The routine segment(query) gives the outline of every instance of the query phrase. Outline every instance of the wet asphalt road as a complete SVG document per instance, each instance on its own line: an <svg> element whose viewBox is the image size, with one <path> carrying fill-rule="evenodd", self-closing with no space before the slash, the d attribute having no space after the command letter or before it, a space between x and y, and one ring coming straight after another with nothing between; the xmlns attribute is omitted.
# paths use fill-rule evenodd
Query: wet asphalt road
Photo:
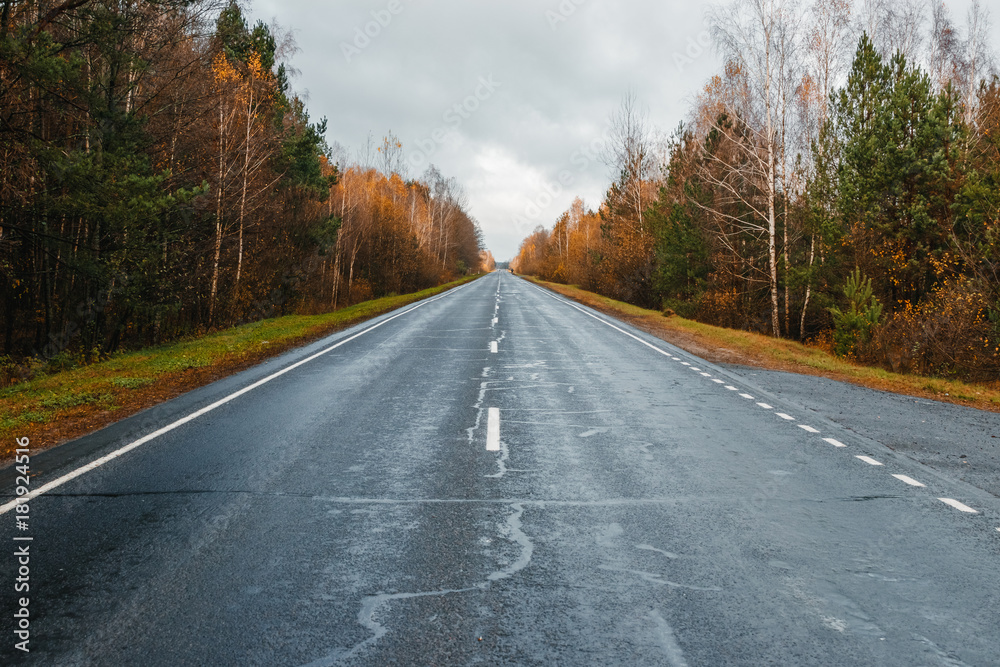
<svg viewBox="0 0 1000 667"><path fill-rule="evenodd" d="M432 664L617 665L997 665L1000 657L1000 499L974 486L920 464L805 407L789 391L777 396L722 368L590 311L507 274L493 274L440 297L361 325L34 458L35 488L338 343L343 344L31 501L31 643L27 663L53 665L339 665ZM13 627L15 558L0 557L5 623ZM490 408L499 408L499 452L487 451ZM9 629L0 648L0 663L22 659ZM0 514L0 539L13 546L14 513ZM14 480L9 471L0 476L0 490L10 497ZM963 513L940 499L955 499L980 513ZM905 475L926 486L912 487L892 475Z"/></svg>

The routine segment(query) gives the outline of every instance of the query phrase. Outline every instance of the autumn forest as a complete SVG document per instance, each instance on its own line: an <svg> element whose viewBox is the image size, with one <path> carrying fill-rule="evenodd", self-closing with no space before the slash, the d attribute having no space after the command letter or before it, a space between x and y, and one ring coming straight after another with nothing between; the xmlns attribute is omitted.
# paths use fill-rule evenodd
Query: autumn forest
<svg viewBox="0 0 1000 667"><path fill-rule="evenodd" d="M617 299L714 324L811 342L847 357L899 371L982 380L1000 378L1000 90L989 35L989 16L982 2L972 2L967 16L953 18L945 2L826 0L755 0L722 4L710 10L708 37L725 64L694 99L687 120L668 137L657 132L636 93L627 95L609 123L605 159L615 177L595 211L579 200L549 228L539 228L524 241L512 267L515 271L580 286Z"/></svg>
<svg viewBox="0 0 1000 667"><path fill-rule="evenodd" d="M9 366L29 357L49 364L84 363L115 352L281 314L323 312L375 297L418 290L493 266L459 184L433 167L410 181L399 177L402 145L391 132L369 141L354 160L326 145L326 120L313 118L292 88L282 59L294 45L281 29L249 22L237 4L184 0L145 2L4 0L0 20L0 267L2 360Z"/></svg>

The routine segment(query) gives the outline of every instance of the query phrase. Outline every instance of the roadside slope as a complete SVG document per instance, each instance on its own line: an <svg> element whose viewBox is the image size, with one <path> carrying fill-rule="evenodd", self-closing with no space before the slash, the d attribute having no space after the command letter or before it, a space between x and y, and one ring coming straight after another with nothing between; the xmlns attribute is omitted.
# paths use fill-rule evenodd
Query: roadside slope
<svg viewBox="0 0 1000 667"><path fill-rule="evenodd" d="M820 349L789 340L777 339L755 333L713 326L675 316L666 317L659 312L638 307L571 286L547 282L530 277L524 277L537 284L590 307L627 322L649 333L714 363L731 364L824 377L873 389L940 401L1000 413L1000 382L989 385L894 373L883 369L859 365L830 354Z"/></svg>

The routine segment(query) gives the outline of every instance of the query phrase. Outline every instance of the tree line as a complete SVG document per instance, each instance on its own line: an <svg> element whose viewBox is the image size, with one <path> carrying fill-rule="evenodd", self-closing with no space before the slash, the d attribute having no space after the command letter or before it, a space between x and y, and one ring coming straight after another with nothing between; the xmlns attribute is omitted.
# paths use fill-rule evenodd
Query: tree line
<svg viewBox="0 0 1000 667"><path fill-rule="evenodd" d="M401 144L391 133L350 161L342 148L337 156L325 140L326 120L314 121L291 87L283 60L294 47L287 35L260 22L251 26L238 4L201 0L114 2L107 0L4 0L0 19L0 335L7 366L30 357L47 361L96 359L125 347L141 346L228 325L291 312L319 312L373 297L422 289L477 270L492 259L482 252L481 234L458 184L432 168L416 180L401 177Z"/></svg>
<svg viewBox="0 0 1000 667"><path fill-rule="evenodd" d="M811 341L841 354L901 371L995 380L1000 372L1000 85L988 39L989 17L981 2L974 1L962 26L951 18L945 5L907 0L816 0L807 6L791 0L744 0L714 7L709 14L710 34L726 65L698 93L686 122L665 139L649 126L648 116L630 93L613 116L605 155L615 177L596 213L577 201L550 230L539 228L523 242L513 270L582 286L642 306L666 309L713 324Z"/></svg>

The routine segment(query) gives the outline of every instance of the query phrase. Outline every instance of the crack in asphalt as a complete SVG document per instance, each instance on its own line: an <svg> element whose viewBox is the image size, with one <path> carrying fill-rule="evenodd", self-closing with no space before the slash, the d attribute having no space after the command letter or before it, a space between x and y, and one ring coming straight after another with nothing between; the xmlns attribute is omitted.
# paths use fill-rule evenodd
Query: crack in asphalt
<svg viewBox="0 0 1000 667"><path fill-rule="evenodd" d="M515 503L510 506L516 511L506 520L508 538L520 545L522 549L521 554L515 562L506 568L493 572L486 579L491 582L500 580L511 576L528 566L532 556L534 547L530 539L522 530L521 518L524 512L524 506L519 503Z"/></svg>
<svg viewBox="0 0 1000 667"><path fill-rule="evenodd" d="M524 511L522 503L513 503L509 506L515 511L507 518L502 532L507 539L521 546L520 556L511 564L488 575L485 581L466 588L396 593L391 594L381 593L363 598L357 618L358 622L372 633L372 636L346 650L337 649L325 656L302 667L329 667L359 654L375 644L388 633L388 628L375 618L380 608L391 601L427 597L440 597L456 594L487 590L492 583L512 576L527 567L532 557L534 546L531 540L523 530L521 521Z"/></svg>
<svg viewBox="0 0 1000 667"><path fill-rule="evenodd" d="M606 571L617 572L635 575L648 582L667 586L671 588L677 588L698 591L719 592L724 589L716 586L709 586L705 587L680 583L665 579L661 575L653 573L642 571L616 567L602 563L598 568Z"/></svg>
<svg viewBox="0 0 1000 667"><path fill-rule="evenodd" d="M501 479L506 473L510 471L505 464L509 458L509 449L507 444L502 440L500 440L499 445L501 454L497 459L498 472L494 474L484 475L485 478Z"/></svg>

